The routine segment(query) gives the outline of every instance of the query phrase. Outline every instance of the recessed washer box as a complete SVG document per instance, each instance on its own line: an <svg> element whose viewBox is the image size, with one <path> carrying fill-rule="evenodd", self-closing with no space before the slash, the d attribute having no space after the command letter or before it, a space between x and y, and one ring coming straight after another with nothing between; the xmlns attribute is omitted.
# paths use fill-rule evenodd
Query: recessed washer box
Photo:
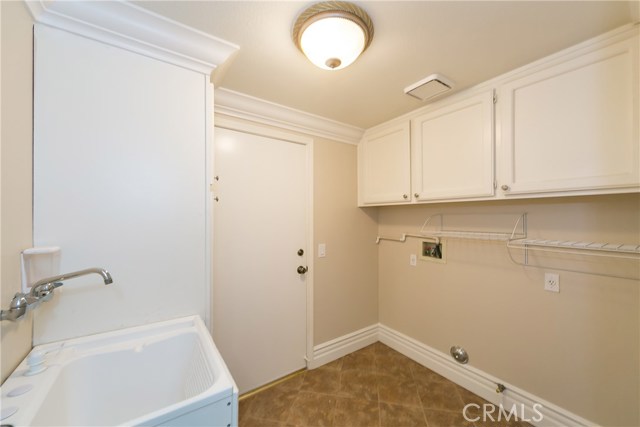
<svg viewBox="0 0 640 427"><path fill-rule="evenodd" d="M421 241L420 255L420 259L422 260L441 263L446 263L445 250L445 243L442 241L438 242L428 241Z"/></svg>

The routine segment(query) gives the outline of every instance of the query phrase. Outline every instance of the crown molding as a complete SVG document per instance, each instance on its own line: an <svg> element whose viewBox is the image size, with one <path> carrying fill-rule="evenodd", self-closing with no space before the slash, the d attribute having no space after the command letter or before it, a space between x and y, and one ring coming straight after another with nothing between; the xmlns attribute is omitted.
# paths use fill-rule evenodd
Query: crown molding
<svg viewBox="0 0 640 427"><path fill-rule="evenodd" d="M59 29L166 62L208 75L227 60L237 50L238 46L157 14L125 1L63 1L25 0L27 5L35 21Z"/></svg>
<svg viewBox="0 0 640 427"><path fill-rule="evenodd" d="M216 115L232 117L302 133L348 144L358 144L364 132L364 129L308 113L268 101L223 88L216 88L214 96L215 104L214 111Z"/></svg>

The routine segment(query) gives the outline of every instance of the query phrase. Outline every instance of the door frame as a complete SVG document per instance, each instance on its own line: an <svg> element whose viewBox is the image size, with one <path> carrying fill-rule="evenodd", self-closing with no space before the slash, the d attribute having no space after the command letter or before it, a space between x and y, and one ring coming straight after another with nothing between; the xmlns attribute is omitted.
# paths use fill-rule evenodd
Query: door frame
<svg viewBox="0 0 640 427"><path fill-rule="evenodd" d="M283 131L279 129L236 119L231 117L216 113L213 122L213 131L215 135L215 128L221 128L259 136L266 137L303 145L306 152L306 192L305 211L307 264L309 272L306 276L306 337L305 360L308 367L313 358L313 328L314 260L315 256L313 235L314 230L313 213L314 209L313 184L314 173L313 168L313 138L287 131ZM212 149L208 160L214 170L215 160ZM213 192L213 179L214 171L211 178L210 195L209 200L216 196ZM209 329L213 331L213 316L211 312ZM213 224L213 209L210 209L209 219ZM215 285L213 281L213 276L211 276L211 290ZM209 310L212 310L213 303L209 302ZM212 299L213 291L212 290L208 299ZM211 237L216 232L212 229Z"/></svg>

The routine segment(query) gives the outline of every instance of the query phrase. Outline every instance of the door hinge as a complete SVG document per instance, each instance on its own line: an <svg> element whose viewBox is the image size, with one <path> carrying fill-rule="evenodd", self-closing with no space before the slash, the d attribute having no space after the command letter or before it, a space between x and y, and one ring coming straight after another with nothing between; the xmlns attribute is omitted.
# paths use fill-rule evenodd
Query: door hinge
<svg viewBox="0 0 640 427"><path fill-rule="evenodd" d="M493 103L495 104L497 103L497 99L498 99L497 95L494 91L493 98Z"/></svg>

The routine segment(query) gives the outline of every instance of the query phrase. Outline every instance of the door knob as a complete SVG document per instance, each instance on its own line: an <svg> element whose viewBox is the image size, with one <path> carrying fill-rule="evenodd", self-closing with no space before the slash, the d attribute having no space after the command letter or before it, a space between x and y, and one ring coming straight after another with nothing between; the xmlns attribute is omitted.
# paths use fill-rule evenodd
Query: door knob
<svg viewBox="0 0 640 427"><path fill-rule="evenodd" d="M303 275L301 274L305 274L308 270L308 267L303 266L299 266L297 269L297 273Z"/></svg>

